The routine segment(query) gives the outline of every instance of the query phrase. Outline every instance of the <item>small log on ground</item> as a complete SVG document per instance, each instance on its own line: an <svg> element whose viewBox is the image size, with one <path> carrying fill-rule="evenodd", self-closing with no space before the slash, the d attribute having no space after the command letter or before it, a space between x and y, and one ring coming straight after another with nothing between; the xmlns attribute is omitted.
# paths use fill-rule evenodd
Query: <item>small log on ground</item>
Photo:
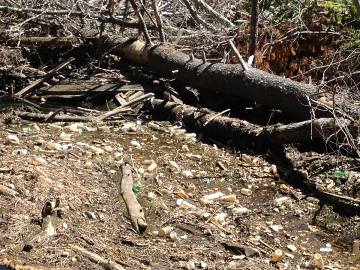
<svg viewBox="0 0 360 270"><path fill-rule="evenodd" d="M105 269L116 270L123 270L126 269L117 263L110 260L106 259L95 253L89 251L84 248L81 247L76 245L70 245L71 248L77 253L104 267Z"/></svg>
<svg viewBox="0 0 360 270"><path fill-rule="evenodd" d="M23 251L31 251L35 247L40 245L47 241L48 239L56 234L56 228L58 224L58 219L61 217L62 213L61 209L59 209L60 201L57 199L54 205L51 202L47 201L44 206L42 210L42 219L41 230L36 233L28 238L25 243L23 247Z"/></svg>
<svg viewBox="0 0 360 270"><path fill-rule="evenodd" d="M120 194L124 201L126 205L127 210L129 214L131 222L133 226L136 231L142 233L146 231L147 225L145 218L144 212L142 207L139 203L132 189L133 185L133 179L131 171L131 168L129 164L126 163L121 166L120 187Z"/></svg>

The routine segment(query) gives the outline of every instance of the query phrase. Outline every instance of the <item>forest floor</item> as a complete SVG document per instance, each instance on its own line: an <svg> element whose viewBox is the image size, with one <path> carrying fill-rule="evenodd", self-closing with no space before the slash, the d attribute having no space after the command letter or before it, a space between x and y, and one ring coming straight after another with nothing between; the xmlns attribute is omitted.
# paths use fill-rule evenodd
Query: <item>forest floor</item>
<svg viewBox="0 0 360 270"><path fill-rule="evenodd" d="M103 269L99 265L76 253L71 244L78 245L107 259L123 265L125 269L306 269L313 266L313 254L320 253L326 269L360 269L359 259L352 255L353 241L358 233L360 221L358 217L349 218L341 217L326 206L315 216L320 204L316 198L303 196L301 192L278 180L276 169L261 156L250 153L240 153L229 147L203 142L201 136L187 132L166 122L157 122L140 119L123 121L110 125L91 123L82 124L44 123L34 123L21 121L3 114L0 120L0 186L4 186L14 192L0 194L0 258L21 264L74 269ZM124 156L130 156L134 174L134 181L142 185L137 197L144 210L149 227L142 236L132 229L124 203L119 194L119 167ZM23 251L24 244L30 236L40 229L39 222L44 203L58 199L63 213L55 234L44 243L28 251ZM158 236L158 230L170 225L176 233L164 237ZM283 250L283 258L278 262L270 262L275 249Z"/></svg>

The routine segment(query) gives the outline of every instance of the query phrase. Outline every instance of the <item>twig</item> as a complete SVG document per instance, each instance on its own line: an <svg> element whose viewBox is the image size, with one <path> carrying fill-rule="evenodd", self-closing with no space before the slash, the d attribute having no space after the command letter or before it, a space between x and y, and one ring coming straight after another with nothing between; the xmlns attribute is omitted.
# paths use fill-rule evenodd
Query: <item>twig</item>
<svg viewBox="0 0 360 270"><path fill-rule="evenodd" d="M213 120L217 117L222 115L230 111L230 109L227 109L223 111L218 113L213 116L208 120L205 122L203 126L205 127L207 125Z"/></svg>
<svg viewBox="0 0 360 270"><path fill-rule="evenodd" d="M248 55L249 57L251 56L255 57L253 59L253 65L254 67L256 62L256 58L255 56L257 43L258 29L258 25L259 5L259 0L253 0L251 1L252 5L251 14L250 33L250 43Z"/></svg>
<svg viewBox="0 0 360 270"><path fill-rule="evenodd" d="M109 117L114 115L123 111L123 109L132 105L138 104L140 102L148 99L154 97L154 95L153 93L150 93L143 95L130 101L129 102L118 107L113 110L112 110L101 115L96 118L97 121L102 121Z"/></svg>
<svg viewBox="0 0 360 270"><path fill-rule="evenodd" d="M75 245L70 245L70 246L74 251L83 256L89 259L94 262L99 264L105 268L105 269L116 270L124 270L126 269L117 263L110 260L108 260L100 256L99 255L89 251L82 247Z"/></svg>
<svg viewBox="0 0 360 270"><path fill-rule="evenodd" d="M224 26L229 27L235 27L235 26L232 22L216 11L209 5L202 0L192 0L196 3L195 4L201 7L213 16L216 20L224 25Z"/></svg>
<svg viewBox="0 0 360 270"><path fill-rule="evenodd" d="M66 61L47 73L43 78L37 80L28 86L24 88L15 94L16 97L20 97L31 94L32 93L34 88L35 88L50 78L59 71L67 66L76 59L72 57Z"/></svg>
<svg viewBox="0 0 360 270"><path fill-rule="evenodd" d="M239 61L241 65L244 70L245 71L249 69L248 65L246 63L242 57L240 53L237 49L234 44L230 39L229 42L229 43L232 49Z"/></svg>
<svg viewBox="0 0 360 270"><path fill-rule="evenodd" d="M148 32L147 27L145 23L144 19L140 12L139 13L138 7L135 1L136 0L129 0L136 15L137 15L139 22L140 26L141 24L141 29L144 34L145 39L147 44L152 44L149 33Z"/></svg>
<svg viewBox="0 0 360 270"><path fill-rule="evenodd" d="M158 7L156 1L157 0L151 0L152 7L154 11L155 17L157 23L157 27L159 32L160 41L163 42L165 42L165 36L164 34L162 21L159 12Z"/></svg>
<svg viewBox="0 0 360 270"><path fill-rule="evenodd" d="M208 23L197 14L196 10L194 10L189 0L181 0L185 5L186 7L189 11L194 20L199 24L204 26L204 27L213 31L216 31L216 28L210 24Z"/></svg>

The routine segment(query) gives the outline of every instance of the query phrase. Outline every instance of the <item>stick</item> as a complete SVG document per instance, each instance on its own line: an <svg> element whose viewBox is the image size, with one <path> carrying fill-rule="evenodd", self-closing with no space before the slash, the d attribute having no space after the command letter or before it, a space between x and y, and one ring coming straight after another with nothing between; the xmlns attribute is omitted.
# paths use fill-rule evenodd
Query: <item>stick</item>
<svg viewBox="0 0 360 270"><path fill-rule="evenodd" d="M112 110L101 115L96 118L97 121L102 121L109 117L119 113L123 111L126 107L137 104L140 102L154 97L154 94L152 93L148 93L132 100Z"/></svg>
<svg viewBox="0 0 360 270"><path fill-rule="evenodd" d="M204 127L205 126L208 124L217 117L222 115L230 111L230 109L227 109L223 111L218 113L213 116L208 120L204 123Z"/></svg>
<svg viewBox="0 0 360 270"><path fill-rule="evenodd" d="M132 192L133 181L130 164L124 163L121 168L120 191L120 195L121 195L126 205L127 210L129 214L131 222L135 230L142 233L147 229L147 225L142 207L139 203L133 191Z"/></svg>
<svg viewBox="0 0 360 270"><path fill-rule="evenodd" d="M144 34L145 39L147 44L152 44L149 33L148 32L147 27L146 25L143 17L139 11L136 3L135 0L129 0L136 15L137 15L140 26L141 24L141 29Z"/></svg>
<svg viewBox="0 0 360 270"><path fill-rule="evenodd" d="M200 25L203 25L204 27L213 31L216 31L216 28L212 25L208 23L197 14L196 10L193 9L189 0L181 0L181 2L183 2L191 15L196 22Z"/></svg>
<svg viewBox="0 0 360 270"><path fill-rule="evenodd" d="M74 251L83 256L89 259L94 262L99 264L105 268L105 269L116 270L125 270L125 268L115 262L106 259L100 256L81 247L76 245L70 245L70 246Z"/></svg>
<svg viewBox="0 0 360 270"><path fill-rule="evenodd" d="M151 0L152 7L154 11L155 17L156 20L159 33L160 40L161 42L165 42L165 37L163 29L162 21L159 12L158 7L156 1L157 0Z"/></svg>
<svg viewBox="0 0 360 270"><path fill-rule="evenodd" d="M24 88L15 94L16 97L23 97L24 95L28 95L34 91L32 90L47 80L59 71L67 66L73 61L76 59L72 57L66 61L47 73L43 78L37 80L28 86Z"/></svg>
<svg viewBox="0 0 360 270"><path fill-rule="evenodd" d="M242 57L240 53L235 46L231 40L229 40L229 43L232 49L239 61L242 67L245 71L249 69L248 65L246 63Z"/></svg>
<svg viewBox="0 0 360 270"><path fill-rule="evenodd" d="M235 27L235 26L232 22L216 11L209 5L202 0L192 0L196 3L195 4L201 7L213 16L214 18L225 26L228 27Z"/></svg>
<svg viewBox="0 0 360 270"><path fill-rule="evenodd" d="M250 43L248 55L249 57L252 56L254 57L252 62L254 67L256 62L256 58L255 56L257 43L258 29L258 25L259 5L259 0L252 0L251 3L252 5L251 10L251 14L250 33Z"/></svg>

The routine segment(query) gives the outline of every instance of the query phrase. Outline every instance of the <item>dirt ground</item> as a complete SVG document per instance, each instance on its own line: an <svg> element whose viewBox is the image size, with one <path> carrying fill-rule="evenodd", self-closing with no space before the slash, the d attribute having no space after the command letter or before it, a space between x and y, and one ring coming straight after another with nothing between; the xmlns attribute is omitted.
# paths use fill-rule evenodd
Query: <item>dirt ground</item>
<svg viewBox="0 0 360 270"><path fill-rule="evenodd" d="M238 152L233 149L203 143L200 137L164 122L149 122L139 119L123 121L109 126L94 123L85 125L28 123L22 122L7 123L7 115L1 115L0 128L0 184L14 191L14 195L0 194L0 258L27 265L79 269L103 269L103 267L76 253L71 244L78 245L103 257L121 264L126 269L305 269L313 267L313 254L320 253L326 269L360 269L359 258L352 256L353 240L359 237L359 217L347 218L340 217L327 206L313 219L319 207L317 199L305 196L277 179L276 169L262 157ZM135 182L142 185L137 197L144 209L149 227L142 236L132 229L124 203L119 193L119 168L124 156L130 157ZM23 250L24 244L30 236L40 229L39 221L44 203L58 198L63 213L54 236L27 252ZM237 200L220 198L206 201L202 196L222 192L222 196L235 194ZM171 225L175 232L169 237L159 237L158 230ZM284 255L280 262L270 262L274 249L281 249ZM281 202L273 201L283 197L289 197ZM191 204L188 208L180 199ZM235 243L239 248L230 248ZM14 134L19 140L13 139Z"/></svg>

